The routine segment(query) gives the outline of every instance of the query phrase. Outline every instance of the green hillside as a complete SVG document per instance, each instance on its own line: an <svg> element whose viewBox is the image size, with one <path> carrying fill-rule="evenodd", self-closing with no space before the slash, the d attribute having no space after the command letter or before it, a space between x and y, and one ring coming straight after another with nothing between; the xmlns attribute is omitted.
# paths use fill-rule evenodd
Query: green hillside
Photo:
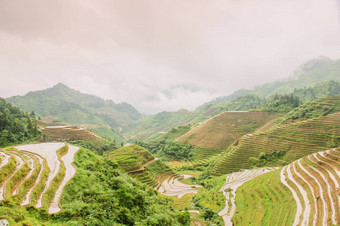
<svg viewBox="0 0 340 226"><path fill-rule="evenodd" d="M26 112L8 102L0 97L0 147L6 146L10 144L14 144L21 143L27 141L36 139L40 136L40 132L38 130L37 125L37 121L34 113L29 114Z"/></svg>
<svg viewBox="0 0 340 226"><path fill-rule="evenodd" d="M339 176L336 172L340 167L340 153L338 149L333 149L306 156L284 167L265 174L247 182L237 189L236 194L236 212L232 219L234 225L257 225L261 224L272 225L338 225L340 221L339 202L337 197Z"/></svg>
<svg viewBox="0 0 340 226"><path fill-rule="evenodd" d="M23 195L32 185L32 180L25 184L18 195L10 197L11 191L28 173L28 154L32 159L35 166L39 165L36 158L32 158L31 154L17 151L10 151L12 148L8 148L2 153L7 155L12 156L9 162L1 172L0 185L5 180L11 179L7 182L6 200L0 202L0 219L7 219L11 225L181 225L178 221L181 217L182 213L170 206L167 200L161 197L155 192L131 177L121 170L115 162L101 156L97 155L92 151L82 148L76 153L74 165L77 169L75 177L67 184L64 190L60 201L62 210L54 214L48 214L46 205L47 197L44 198L44 206L39 209L34 206L34 198L35 194L39 195L39 190L45 186L46 180L46 176L39 180L32 197L33 203L23 206L20 205ZM6 176L10 170L14 170L17 164L15 163L19 156L25 161L23 167L10 178ZM36 180L39 169L38 167L33 173L32 179ZM46 194L51 192L57 188L51 187ZM52 185L55 185L57 179L53 179ZM13 157L14 152L17 157ZM43 167L46 168L45 162Z"/></svg>
<svg viewBox="0 0 340 226"><path fill-rule="evenodd" d="M296 205L289 189L282 184L280 180L280 170L276 170L265 174L247 182L238 189L236 195L236 202L237 208L234 216L233 217L233 221L235 225L250 225L252 224L257 225L261 224L276 225L292 225L293 223L296 210Z"/></svg>
<svg viewBox="0 0 340 226"><path fill-rule="evenodd" d="M340 97L336 98L326 98L319 101L319 105L324 102L328 110L320 117L299 122L289 123L284 123L279 127L266 131L244 136L234 145L228 148L227 150L211 169L211 174L220 175L226 173L230 173L242 169L261 166L278 166L286 164L304 156L329 148L340 146L340 113L328 114L339 110ZM334 104L334 110L332 110L330 102Z"/></svg>
<svg viewBox="0 0 340 226"><path fill-rule="evenodd" d="M129 145L120 148L109 153L108 152L108 157L115 160L123 170L127 171L131 171L136 170L140 168L146 163L154 159L155 157L147 150L146 149L136 145Z"/></svg>
<svg viewBox="0 0 340 226"><path fill-rule="evenodd" d="M340 87L339 83L340 77L340 59L334 60L324 57L320 57L310 61L298 68L294 76L288 79L277 81L259 86L252 90L239 90L229 96L219 97L202 105L196 109L197 116L193 122L196 123L203 121L223 111L244 111L252 109L262 109L267 103L272 101L271 97L277 94L278 95L290 94L299 99L301 103L328 96L340 96Z"/></svg>
<svg viewBox="0 0 340 226"><path fill-rule="evenodd" d="M141 114L129 104L125 103L116 104L111 101L105 100L95 96L81 93L66 86L63 84L59 83L51 88L45 90L30 92L23 96L15 96L7 99L7 100L25 110L30 112L33 111L40 117L54 116L58 120L69 123L76 124L105 124L110 126L118 135L120 128L128 129L136 123L141 118Z"/></svg>
<svg viewBox="0 0 340 226"><path fill-rule="evenodd" d="M300 88L309 87L323 81L333 80L340 81L340 59L336 60L332 60L326 57L320 57L315 59L314 59L307 62L297 69L294 76L289 79L275 82L266 84L258 87L253 90L253 93L257 94L261 96L270 96L276 94L287 94L292 92L296 89Z"/></svg>
<svg viewBox="0 0 340 226"><path fill-rule="evenodd" d="M111 152L107 153L108 158L112 159L118 163L119 167L127 172L127 173L141 182L146 184L151 187L155 187L164 180L171 175L174 175L173 171L160 160L155 158L148 150L137 145L128 145L130 146L125 146Z"/></svg>
<svg viewBox="0 0 340 226"><path fill-rule="evenodd" d="M199 125L180 137L177 141L188 143L192 145L204 148L217 149L223 149L234 143L237 139L243 135L255 132L259 128L269 121L277 117L276 115L263 112L224 112L203 123Z"/></svg>
<svg viewBox="0 0 340 226"><path fill-rule="evenodd" d="M192 120L195 114L186 110L182 109L175 112L162 112L148 117L143 120L129 133L129 137L134 140L150 140L155 139L159 136L166 132L170 129L179 125L184 124Z"/></svg>

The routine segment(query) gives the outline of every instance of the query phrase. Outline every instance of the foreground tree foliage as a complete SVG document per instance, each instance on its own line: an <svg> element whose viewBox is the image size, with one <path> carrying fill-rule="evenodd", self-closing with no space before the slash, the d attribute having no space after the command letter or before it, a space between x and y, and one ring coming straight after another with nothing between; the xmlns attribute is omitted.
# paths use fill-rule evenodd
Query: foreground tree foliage
<svg viewBox="0 0 340 226"><path fill-rule="evenodd" d="M195 147L189 144L177 142L169 141L161 140L163 141L146 143L144 142L135 142L136 144L149 150L151 153L169 160L173 159L182 160L191 160L193 157L193 151Z"/></svg>
<svg viewBox="0 0 340 226"><path fill-rule="evenodd" d="M177 223L175 210L168 206L167 200L159 197L156 191L149 189L118 169L118 165L113 161L99 157L89 151L82 149L77 155L76 163L78 172L76 176L67 187L61 203L66 209L59 215L60 219L78 219L83 224L91 225L119 223L129 225L172 225ZM85 189L78 189L81 187Z"/></svg>
<svg viewBox="0 0 340 226"><path fill-rule="evenodd" d="M30 114L21 110L20 108L16 107L4 100L4 99L0 98L0 148L12 144L23 143L23 142L37 138L40 134L37 128L37 123L34 112Z"/></svg>
<svg viewBox="0 0 340 226"><path fill-rule="evenodd" d="M31 225L48 225L52 224L63 225L186 225L188 222L187 218L170 204L168 199L160 197L157 192L140 183L125 173L120 170L115 162L104 158L89 150L81 148L77 153L75 157L75 165L77 169L76 175L65 188L61 201L62 211L54 215L48 215L46 210L41 209L37 209L31 206L26 209L11 201L0 204L0 217L6 217L12 223Z"/></svg>

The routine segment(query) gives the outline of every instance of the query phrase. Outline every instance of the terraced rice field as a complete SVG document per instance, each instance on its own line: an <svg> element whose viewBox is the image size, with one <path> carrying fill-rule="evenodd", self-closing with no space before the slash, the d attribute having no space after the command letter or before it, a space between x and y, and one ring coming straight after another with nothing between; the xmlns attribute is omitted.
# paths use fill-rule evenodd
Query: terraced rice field
<svg viewBox="0 0 340 226"><path fill-rule="evenodd" d="M108 152L108 157L115 160L121 168L127 172L138 170L145 164L150 161L151 161L156 158L147 150L146 149L136 145L129 145L120 148L109 153Z"/></svg>
<svg viewBox="0 0 340 226"><path fill-rule="evenodd" d="M276 169L274 168L259 168L261 169L247 170L246 170L229 174L226 177L226 182L221 189L220 192L222 192L226 199L226 206L223 210L218 213L223 219L225 223L225 225L232 225L231 219L233 216L235 212L236 208L235 201L236 191L238 187L239 187L246 182L251 180L263 174L270 172L270 171Z"/></svg>
<svg viewBox="0 0 340 226"><path fill-rule="evenodd" d="M293 162L288 167L284 167L281 172L281 180L287 185L287 184L294 195L298 208L295 217L294 223L299 224L338 225L340 222L340 192L339 188L340 176L340 151L336 149L333 149L322 152L318 152ZM288 183L292 184L290 187Z"/></svg>
<svg viewBox="0 0 340 226"><path fill-rule="evenodd" d="M61 210L60 201L63 189L70 179L74 176L76 171L72 164L74 159L75 154L79 148L75 146L69 146L64 143L41 143L39 144L33 144L18 146L14 148L9 148L0 151L1 160L0 171L0 201L11 199L22 206L31 205L37 208L46 208L50 214L59 212Z"/></svg>
<svg viewBox="0 0 340 226"><path fill-rule="evenodd" d="M246 183L239 188L236 193L236 212L231 221L236 225L257 225L261 224L272 225L339 225L340 221L340 149L332 149L330 150L314 153L293 162L287 166L258 177Z"/></svg>
<svg viewBox="0 0 340 226"><path fill-rule="evenodd" d="M257 128L261 127L274 118L278 117L277 116L264 112L224 112L218 115L199 125L188 132L184 135L177 139L177 141L182 142L186 142L192 145L204 148L213 149L224 149L230 145L236 140L243 135L255 132Z"/></svg>
<svg viewBox="0 0 340 226"><path fill-rule="evenodd" d="M162 195L171 196L177 196L178 198L182 198L184 195L193 193L194 194L200 191L194 188L196 188L202 187L199 185L190 185L179 182L179 179L184 178L176 175L171 175L171 176L165 179L160 185L158 189L158 190ZM186 178L188 178L187 176L186 174Z"/></svg>
<svg viewBox="0 0 340 226"><path fill-rule="evenodd" d="M178 169L191 167L193 168L198 166L202 166L207 164L213 160L223 152L223 150L207 149L202 148L200 149L195 149L193 155L193 159L195 160L187 161L172 161L168 162L168 166L169 166L174 169Z"/></svg>
<svg viewBox="0 0 340 226"><path fill-rule="evenodd" d="M69 141L78 140L96 140L101 138L86 129L77 127L78 126L49 126L42 129L41 132L45 135L47 139L58 141L69 140Z"/></svg>
<svg viewBox="0 0 340 226"><path fill-rule="evenodd" d="M322 151L328 148L340 146L340 113L335 113L328 116L310 120L303 121L298 123L287 124L270 131L251 135L246 135L241 138L233 148L229 148L229 152L224 153L220 160L211 169L212 174L217 175L228 173L235 172L241 169L246 169L251 167L249 160L250 157L258 157L261 152L268 153L272 153L276 151L283 151L287 153L280 159L284 162L289 163L295 160L316 152ZM274 165L278 163L273 163Z"/></svg>

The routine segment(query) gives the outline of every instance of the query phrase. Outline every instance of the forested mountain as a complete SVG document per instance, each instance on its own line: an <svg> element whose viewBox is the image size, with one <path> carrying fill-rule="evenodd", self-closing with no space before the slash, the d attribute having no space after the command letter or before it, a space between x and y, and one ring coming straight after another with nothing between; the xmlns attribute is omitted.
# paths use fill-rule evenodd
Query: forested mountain
<svg viewBox="0 0 340 226"><path fill-rule="evenodd" d="M37 128L37 121L34 112L30 113L25 112L0 97L0 147L7 146L5 145L20 143L37 138L40 134Z"/></svg>
<svg viewBox="0 0 340 226"><path fill-rule="evenodd" d="M252 92L261 96L269 96L277 94L287 94L293 92L295 89L309 87L313 86L318 83L324 81L333 80L340 81L340 59L335 60L325 57L321 57L310 60L297 69L294 76L288 79L280 81L265 84L255 88Z"/></svg>
<svg viewBox="0 0 340 226"><path fill-rule="evenodd" d="M186 123L190 121L195 117L195 113L189 111L184 109L173 112L162 112L148 117L142 120L130 133L130 138L138 140L148 139L151 135L154 135L154 138L161 135L161 134L178 125Z"/></svg>
<svg viewBox="0 0 340 226"><path fill-rule="evenodd" d="M55 120L59 120L64 122L76 124L93 124L110 125L112 132L118 133L118 131L123 129L128 129L136 123L142 116L134 107L126 103L115 104L112 100L104 100L98 97L92 95L84 94L78 91L72 89L61 83L59 83L51 88L39 91L30 92L23 96L16 96L6 99L9 101L27 111L34 111L40 117L54 116Z"/></svg>
<svg viewBox="0 0 340 226"><path fill-rule="evenodd" d="M210 112L217 112L221 109L230 110L243 110L256 109L265 105L263 98L279 95L290 94L292 93L302 101L308 101L327 96L334 96L339 95L339 83L336 82L340 80L340 59L336 60L332 60L326 57L320 57L315 59L314 59L307 62L297 69L294 76L290 78L265 84L257 87L253 90L246 90L242 89L235 92L232 95L223 97L219 97L211 101L204 104L196 109L200 115L211 115Z"/></svg>

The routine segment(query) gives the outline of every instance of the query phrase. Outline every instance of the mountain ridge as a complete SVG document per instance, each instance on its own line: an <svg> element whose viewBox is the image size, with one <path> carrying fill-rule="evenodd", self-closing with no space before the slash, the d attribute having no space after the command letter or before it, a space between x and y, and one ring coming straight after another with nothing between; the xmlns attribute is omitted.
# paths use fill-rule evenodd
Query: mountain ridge
<svg viewBox="0 0 340 226"><path fill-rule="evenodd" d="M107 136L116 139L122 140L122 136L120 133L128 129L135 124L142 118L142 114L130 104L124 102L116 104L111 100L105 100L94 95L86 94L68 87L62 83L59 83L52 87L42 90L32 91L22 96L15 96L5 99L13 104L29 112L33 111L40 117L54 116L58 120L73 124L91 124L108 125L111 127L111 131L107 130Z"/></svg>

